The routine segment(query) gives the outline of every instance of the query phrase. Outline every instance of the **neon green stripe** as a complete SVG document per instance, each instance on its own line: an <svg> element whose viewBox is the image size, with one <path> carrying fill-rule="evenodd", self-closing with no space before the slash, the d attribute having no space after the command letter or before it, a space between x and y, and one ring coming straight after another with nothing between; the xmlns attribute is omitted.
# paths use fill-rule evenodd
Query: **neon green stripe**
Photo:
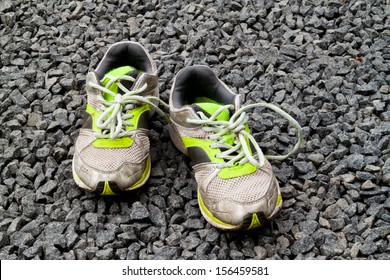
<svg viewBox="0 0 390 280"><path fill-rule="evenodd" d="M213 115L222 105L214 103L206 102L198 102L200 103L196 103L196 105L203 109L206 112L211 115ZM229 111L228 109L224 109L216 118L216 120L221 121L228 121L229 119Z"/></svg>
<svg viewBox="0 0 390 280"><path fill-rule="evenodd" d="M216 158L216 155L220 153L220 149L214 148L210 148L210 145L215 144L215 142L210 140L206 140L195 138L185 137L181 137L183 143L186 148L193 147L197 147L201 148L205 151L209 158L211 162L216 163L224 163L223 159L219 158Z"/></svg>
<svg viewBox="0 0 390 280"><path fill-rule="evenodd" d="M279 206L282 202L282 195L280 194L278 194L276 205L277 206Z"/></svg>
<svg viewBox="0 0 390 280"><path fill-rule="evenodd" d="M129 137L122 137L124 138L108 139L99 138L92 142L92 145L97 148L126 148L131 147L134 141Z"/></svg>
<svg viewBox="0 0 390 280"><path fill-rule="evenodd" d="M123 66L114 69L108 72L104 77L102 81L102 85L104 86L108 85L107 84L110 80L111 79L105 76L109 76L118 77L125 75L126 75L135 70L133 67L127 66ZM114 81L114 83L110 85L109 90L115 93L118 93L118 86ZM103 93L104 99L108 101L110 101L114 100L114 97L109 94L105 93Z"/></svg>
<svg viewBox="0 0 390 280"><path fill-rule="evenodd" d="M105 180L104 188L101 194L102 195L118 195L114 192L113 192L109 185L110 184L106 181Z"/></svg>
<svg viewBox="0 0 390 280"><path fill-rule="evenodd" d="M248 230L251 229L256 228L261 226L261 222L260 222L256 213L253 213L252 215L252 219L251 224L248 228Z"/></svg>
<svg viewBox="0 0 390 280"><path fill-rule="evenodd" d="M127 125L126 130L133 130L138 128L138 123L140 118L143 113L148 111L150 110L150 106L147 104L140 106L130 111L130 112L128 113L133 115L133 117L130 121L132 124L132 126L128 126Z"/></svg>
<svg viewBox="0 0 390 280"><path fill-rule="evenodd" d="M218 175L221 179L227 179L244 176L252 173L256 171L258 169L254 165L248 162L246 164L229 167L222 168Z"/></svg>
<svg viewBox="0 0 390 280"><path fill-rule="evenodd" d="M195 99L195 103L212 103L216 104L221 105L221 104L214 100L210 98L206 97L196 97Z"/></svg>
<svg viewBox="0 0 390 280"><path fill-rule="evenodd" d="M109 139L99 138L92 142L92 145L97 148L126 148L130 147L133 143L133 140L129 137L124 137L122 138L113 139L113 140ZM101 129L97 128L96 125L97 119L100 114L100 112L99 112L88 103L86 107L86 112L90 114L92 118L92 130L101 133Z"/></svg>

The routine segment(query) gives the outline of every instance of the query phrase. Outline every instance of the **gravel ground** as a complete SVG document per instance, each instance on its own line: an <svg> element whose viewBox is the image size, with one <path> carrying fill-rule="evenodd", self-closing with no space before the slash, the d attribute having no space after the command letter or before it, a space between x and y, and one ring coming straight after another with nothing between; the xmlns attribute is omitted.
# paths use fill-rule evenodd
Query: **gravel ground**
<svg viewBox="0 0 390 280"><path fill-rule="evenodd" d="M0 0L0 174L0 259L360 259L390 259L390 36L389 21L390 5L384 1L323 0L293 1L240 0L146 1L131 0L42 1ZM284 203L282 211L272 224L254 231L239 233L228 233L217 230L204 221L198 207L195 181L188 160L171 144L165 120L158 116L153 117L150 130L152 163L152 174L147 184L140 190L121 197L102 197L87 193L76 187L71 174L71 163L86 101L84 85L87 72L97 66L108 46L122 40L136 40L146 47L158 64L161 98L167 102L174 75L186 65L207 64L235 91L243 96L246 103L264 101L278 104L296 118L303 127L304 141L299 153L284 162L271 162L281 184ZM294 133L284 121L264 110L254 110L250 126L264 151L281 153L295 144Z"/></svg>

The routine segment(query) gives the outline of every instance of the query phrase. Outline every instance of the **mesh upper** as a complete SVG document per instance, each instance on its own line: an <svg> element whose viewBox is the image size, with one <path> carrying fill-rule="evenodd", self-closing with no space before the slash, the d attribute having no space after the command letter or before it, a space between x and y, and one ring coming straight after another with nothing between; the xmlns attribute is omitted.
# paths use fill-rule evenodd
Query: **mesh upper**
<svg viewBox="0 0 390 280"><path fill-rule="evenodd" d="M201 166L203 167L197 166L194 167L195 174L195 178L198 183L199 181L198 185L201 181L203 183L212 172L216 170L216 167L207 167Z"/></svg>
<svg viewBox="0 0 390 280"><path fill-rule="evenodd" d="M83 129L81 129L78 137L76 143L76 149L79 151L81 151L86 147L91 144L91 142L95 140L94 135L93 137L93 132L90 132Z"/></svg>
<svg viewBox="0 0 390 280"><path fill-rule="evenodd" d="M185 137L189 137L196 138L205 139L207 135L211 135L211 133L208 133L203 130L204 129L198 128L196 129L192 128L188 128L178 125L176 125L177 128L180 134L180 136Z"/></svg>
<svg viewBox="0 0 390 280"><path fill-rule="evenodd" d="M98 100L97 95L93 94L88 94L88 102L93 108L97 109L101 107L102 105L102 103Z"/></svg>
<svg viewBox="0 0 390 280"><path fill-rule="evenodd" d="M249 203L257 201L266 195L273 181L272 169L268 162L262 169L258 169L254 172L250 174L228 179L222 179L217 176L206 187L206 194L207 198L217 201L228 198L240 203ZM195 174L198 184L202 184L206 178L208 172L202 172L202 171Z"/></svg>
<svg viewBox="0 0 390 280"><path fill-rule="evenodd" d="M100 171L107 172L111 172L116 170L126 163L141 163L147 153L148 153L150 144L147 136L142 134L138 134L137 138L141 140L142 146L138 146L135 141L131 147L127 148L96 148L91 144L88 145L81 149L82 143L89 140L83 140L84 137L80 135L78 142L78 146L80 152L80 156L85 163L89 166Z"/></svg>

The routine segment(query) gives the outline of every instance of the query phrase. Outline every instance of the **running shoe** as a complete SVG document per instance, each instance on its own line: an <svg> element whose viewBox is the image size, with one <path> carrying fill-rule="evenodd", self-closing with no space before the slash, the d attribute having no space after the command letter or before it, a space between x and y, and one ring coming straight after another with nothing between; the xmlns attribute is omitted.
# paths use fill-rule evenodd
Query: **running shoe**
<svg viewBox="0 0 390 280"><path fill-rule="evenodd" d="M179 150L190 157L198 186L198 200L201 212L207 221L217 228L228 230L252 229L263 225L266 221L274 218L281 208L282 204L282 198L279 185L268 159L285 159L298 149L302 138L300 125L292 117L275 105L264 103L259 103L241 106L239 95L234 94L223 82L219 80L211 69L206 66L192 66L183 69L176 75L171 92L169 103L170 109L170 133L172 141ZM273 110L289 121L296 129L298 134L298 142L287 155L265 156L251 133L247 123L249 117L246 111L261 106Z"/></svg>
<svg viewBox="0 0 390 280"><path fill-rule="evenodd" d="M102 195L113 195L141 187L147 180L150 174L151 162L149 153L148 120L156 110L161 111L158 107L159 99L157 69L154 62L148 53L140 44L133 42L122 42L111 45L95 70L87 74L86 81L87 103L86 110L86 116L75 145L75 150L72 167L74 179L78 186L86 190L96 192Z"/></svg>

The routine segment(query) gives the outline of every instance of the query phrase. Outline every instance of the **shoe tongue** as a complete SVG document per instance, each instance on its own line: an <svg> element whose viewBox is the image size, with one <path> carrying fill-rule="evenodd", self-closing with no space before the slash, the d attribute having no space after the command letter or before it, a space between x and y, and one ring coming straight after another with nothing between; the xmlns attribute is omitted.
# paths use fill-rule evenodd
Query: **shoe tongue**
<svg viewBox="0 0 390 280"><path fill-rule="evenodd" d="M207 117L209 117L215 113L222 105L217 103L211 102L197 102L199 103L194 103L193 106L192 106L195 111L200 111L204 113ZM220 112L216 118L217 121L228 121L230 117L230 115L229 110L225 108L225 109Z"/></svg>
<svg viewBox="0 0 390 280"><path fill-rule="evenodd" d="M101 82L103 86L107 85L111 79L111 77L116 77L125 76L123 75L131 76L136 79L138 75L138 70L130 66L120 66L122 67L115 68L106 73ZM112 83L108 89L113 92L117 94L118 92L122 94L123 93L125 93L119 88L118 87L116 83ZM129 90L130 90L133 84L133 82L125 80L121 80L121 84ZM109 94L105 93L103 95L105 99L109 101L114 99L114 97Z"/></svg>

